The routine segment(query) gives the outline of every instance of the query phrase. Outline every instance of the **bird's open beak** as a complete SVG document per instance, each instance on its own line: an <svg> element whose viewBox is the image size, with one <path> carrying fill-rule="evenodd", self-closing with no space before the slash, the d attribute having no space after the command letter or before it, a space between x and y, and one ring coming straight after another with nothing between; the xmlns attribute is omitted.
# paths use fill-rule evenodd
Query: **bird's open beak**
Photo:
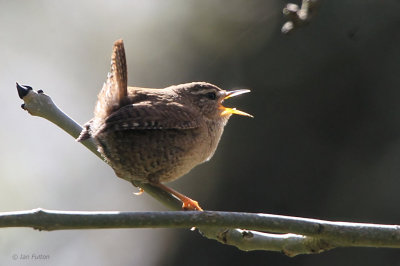
<svg viewBox="0 0 400 266"><path fill-rule="evenodd" d="M232 108L224 107L222 104L223 101L230 98L246 93L250 92L250 90L246 89L242 89L240 90L226 91L225 94L224 98L222 99L220 109L222 109L223 110L221 114L221 116L232 114L235 114L244 116L253 117L253 116L249 114L242 111L235 109L237 108Z"/></svg>

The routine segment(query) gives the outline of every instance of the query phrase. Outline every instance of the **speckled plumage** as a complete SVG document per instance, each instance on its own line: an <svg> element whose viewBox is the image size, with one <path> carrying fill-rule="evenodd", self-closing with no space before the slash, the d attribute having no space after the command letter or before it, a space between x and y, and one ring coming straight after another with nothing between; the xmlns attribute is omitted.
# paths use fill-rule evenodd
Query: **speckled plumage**
<svg viewBox="0 0 400 266"><path fill-rule="evenodd" d="M242 93L237 90L234 94L221 89L214 85L203 82L196 82L172 86L162 89L127 87L127 72L125 54L122 40L118 40L114 45L111 64L111 71L98 97L93 119L86 124L77 141L82 141L90 137L94 139L100 152L113 169L118 177L131 181L135 180L143 182L157 183L175 180L188 172L197 165L211 158L216 149L225 125L232 113L239 112L233 109L222 107L223 99Z"/></svg>

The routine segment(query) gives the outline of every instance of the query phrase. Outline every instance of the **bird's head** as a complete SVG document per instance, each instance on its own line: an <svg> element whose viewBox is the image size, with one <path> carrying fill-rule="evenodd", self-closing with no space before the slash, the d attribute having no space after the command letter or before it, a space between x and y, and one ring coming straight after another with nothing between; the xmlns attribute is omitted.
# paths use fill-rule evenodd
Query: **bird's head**
<svg viewBox="0 0 400 266"><path fill-rule="evenodd" d="M191 83L183 84L175 86L174 90L182 102L188 104L200 112L205 117L211 119L219 119L228 120L231 115L234 114L246 116L253 117L252 115L236 109L223 106L224 100L246 93L250 92L250 90L244 89L228 91L222 89L212 84L203 82L195 82Z"/></svg>

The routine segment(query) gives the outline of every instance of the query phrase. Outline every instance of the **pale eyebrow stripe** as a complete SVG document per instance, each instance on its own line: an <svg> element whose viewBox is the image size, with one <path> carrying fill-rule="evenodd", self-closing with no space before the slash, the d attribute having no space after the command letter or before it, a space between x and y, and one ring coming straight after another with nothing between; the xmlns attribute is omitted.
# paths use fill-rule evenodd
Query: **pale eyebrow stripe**
<svg viewBox="0 0 400 266"><path fill-rule="evenodd" d="M217 91L213 88L204 88L206 89L202 89L195 91L190 91L191 94L204 94L209 92L213 92L217 93Z"/></svg>

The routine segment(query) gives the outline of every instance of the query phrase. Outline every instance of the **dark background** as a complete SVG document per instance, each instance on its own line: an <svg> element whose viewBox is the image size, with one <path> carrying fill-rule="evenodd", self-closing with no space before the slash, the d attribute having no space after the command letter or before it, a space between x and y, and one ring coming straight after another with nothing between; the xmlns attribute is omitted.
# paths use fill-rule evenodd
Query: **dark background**
<svg viewBox="0 0 400 266"><path fill-rule="evenodd" d="M119 38L124 38L128 62L129 84L134 86L159 87L193 81L208 81L225 89L250 88L252 93L227 101L226 105L251 113L256 118L232 117L226 128L218 150L211 161L196 168L185 177L170 185L199 201L204 208L213 210L261 212L331 220L393 224L400 224L399 200L400 118L399 66L400 60L400 1L390 0L322 1L317 13L309 25L287 36L281 34L280 29L285 21L281 13L286 1L253 1L241 0L219 1L84 1L78 4L67 1L0 1L0 45L2 58L0 84L3 95L0 100L3 110L1 136L3 148L0 152L0 211L27 209L39 207L64 210L163 210L162 206L147 196L131 196L135 189L125 181L114 178L112 170L51 124L41 119L30 117L19 109L20 102L14 90L15 80L47 92L60 107L81 124L91 118L95 100L108 71L112 42ZM399 250L363 248L341 248L316 255L301 255L292 259L278 253L261 251L246 252L203 238L199 234L186 230L159 229L63 231L57 232L36 232L29 229L2 229L0 261L10 265L12 255L29 253L50 254L50 259L41 263L68 265L72 263L91 265L252 265L400 265Z"/></svg>

